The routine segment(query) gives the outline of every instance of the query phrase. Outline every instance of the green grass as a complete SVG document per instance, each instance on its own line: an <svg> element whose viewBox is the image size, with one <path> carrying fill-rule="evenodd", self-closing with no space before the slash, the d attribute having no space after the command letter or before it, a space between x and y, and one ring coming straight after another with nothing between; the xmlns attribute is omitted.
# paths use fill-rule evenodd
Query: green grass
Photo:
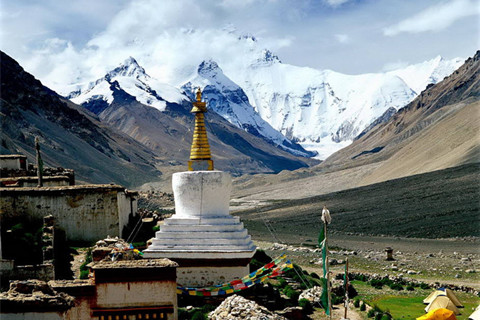
<svg viewBox="0 0 480 320"><path fill-rule="evenodd" d="M397 292L386 287L379 290L372 287L365 282L357 281L352 281L352 283L359 293L359 299L364 300L371 306L376 305L384 311L390 311L394 320L414 320L421 315L425 314L424 309L426 305L423 304L423 299L430 294L432 290L422 290L416 287L414 291L407 291ZM469 315L473 312L474 308L479 304L480 299L474 295L460 292L455 292L456 295L465 307L459 309L462 314L457 316L457 320L467 320Z"/></svg>

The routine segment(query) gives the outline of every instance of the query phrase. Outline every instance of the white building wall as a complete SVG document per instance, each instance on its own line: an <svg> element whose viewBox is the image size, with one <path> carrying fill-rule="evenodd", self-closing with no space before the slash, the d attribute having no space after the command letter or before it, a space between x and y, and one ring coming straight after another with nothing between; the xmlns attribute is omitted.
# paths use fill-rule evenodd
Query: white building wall
<svg viewBox="0 0 480 320"><path fill-rule="evenodd" d="M0 168L5 169L21 169L20 163L20 159L18 158L3 158L5 159L0 159Z"/></svg>
<svg viewBox="0 0 480 320"><path fill-rule="evenodd" d="M68 240L96 241L107 236L121 236L121 231L126 223L128 223L128 215L130 212L130 203L124 192L117 190L100 190L96 189L88 190L71 190L68 192L54 191L56 192L10 192L5 188L0 199L0 214L18 215L27 214L41 218L47 215L53 215L56 219L56 224L60 227L65 229ZM136 211L136 199L133 207Z"/></svg>
<svg viewBox="0 0 480 320"><path fill-rule="evenodd" d="M3 320L64 320L63 313L53 312L28 312L26 313L1 313L0 315L0 319Z"/></svg>
<svg viewBox="0 0 480 320"><path fill-rule="evenodd" d="M148 282L140 281L138 282L105 283L96 285L97 297L97 308L104 308L140 307L145 306L173 306L174 312L167 320L177 319L177 298L176 287L177 285L175 281L156 281Z"/></svg>
<svg viewBox="0 0 480 320"><path fill-rule="evenodd" d="M227 283L237 279L240 279L250 273L248 265L246 266L218 267L177 267L177 282L180 286L191 287L203 287Z"/></svg>

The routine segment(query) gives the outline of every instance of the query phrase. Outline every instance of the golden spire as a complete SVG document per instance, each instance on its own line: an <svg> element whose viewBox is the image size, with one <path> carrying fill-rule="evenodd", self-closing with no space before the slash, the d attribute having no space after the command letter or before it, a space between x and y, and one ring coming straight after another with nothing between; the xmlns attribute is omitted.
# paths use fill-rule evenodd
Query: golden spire
<svg viewBox="0 0 480 320"><path fill-rule="evenodd" d="M188 162L188 170L190 171L213 170L213 162L211 159L210 147L208 141L204 118L204 113L207 111L206 106L206 102L202 102L202 93L199 87L196 93L196 100L193 104L191 112L195 114L195 124L191 149L190 158Z"/></svg>

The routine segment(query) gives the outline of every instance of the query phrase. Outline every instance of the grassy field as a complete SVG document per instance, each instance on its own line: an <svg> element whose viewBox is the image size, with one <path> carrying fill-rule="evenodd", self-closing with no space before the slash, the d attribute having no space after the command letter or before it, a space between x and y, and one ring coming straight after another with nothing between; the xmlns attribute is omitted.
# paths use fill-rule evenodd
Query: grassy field
<svg viewBox="0 0 480 320"><path fill-rule="evenodd" d="M414 320L425 313L424 308L427 306L423 304L423 299L429 295L434 289L424 290L417 288L413 291L408 291L404 290L399 292L385 287L381 289L375 289L365 282L357 281L351 282L360 294L358 298L365 301L372 306L377 305L382 311L389 311L395 320ZM457 316L457 320L467 320L469 316L480 302L480 299L472 294L468 294L456 291L456 295L465 307L459 309L462 314Z"/></svg>

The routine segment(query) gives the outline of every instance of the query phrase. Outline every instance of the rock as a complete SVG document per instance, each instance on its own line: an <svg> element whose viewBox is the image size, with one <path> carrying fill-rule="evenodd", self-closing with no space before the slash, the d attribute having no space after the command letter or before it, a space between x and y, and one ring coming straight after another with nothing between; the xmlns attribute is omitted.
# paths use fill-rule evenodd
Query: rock
<svg viewBox="0 0 480 320"><path fill-rule="evenodd" d="M322 287L318 286L314 286L314 287L303 291L299 296L299 300L304 299L306 299L313 303L312 304L321 302L320 301L320 297L322 292Z"/></svg>
<svg viewBox="0 0 480 320"><path fill-rule="evenodd" d="M476 270L472 269L468 269L464 272L469 273L476 273Z"/></svg>
<svg viewBox="0 0 480 320"><path fill-rule="evenodd" d="M456 274L455 277L456 278L460 278L463 277L459 274Z"/></svg>
<svg viewBox="0 0 480 320"><path fill-rule="evenodd" d="M417 272L413 270L409 270L408 269L407 274L412 275L414 275L418 273L419 272Z"/></svg>
<svg viewBox="0 0 480 320"><path fill-rule="evenodd" d="M248 300L240 296L236 295L232 295L226 299L213 311L209 315L209 319L214 320L238 320L242 319L261 320L288 320L284 317L270 311L264 307L259 305L253 301Z"/></svg>

